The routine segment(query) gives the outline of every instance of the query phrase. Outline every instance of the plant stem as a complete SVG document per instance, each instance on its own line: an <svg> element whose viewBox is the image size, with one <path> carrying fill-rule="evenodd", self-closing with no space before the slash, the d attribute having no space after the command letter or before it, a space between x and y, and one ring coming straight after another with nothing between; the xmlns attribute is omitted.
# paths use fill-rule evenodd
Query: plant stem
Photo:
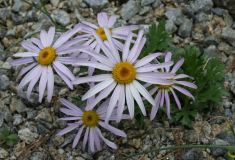
<svg viewBox="0 0 235 160"><path fill-rule="evenodd" d="M188 148L221 148L225 149L230 150L233 148L235 148L235 146L225 146L209 145L187 145L183 146L179 146L169 147L156 149L142 152L141 153L137 153L126 157L120 160L125 160L129 158L131 158L135 156L149 153L154 152L155 152L163 150L179 149Z"/></svg>
<svg viewBox="0 0 235 160"><path fill-rule="evenodd" d="M45 7L44 2L43 4L43 0L40 0L41 3L47 15L48 14L49 14L46 8Z"/></svg>
<svg viewBox="0 0 235 160"><path fill-rule="evenodd" d="M0 145L6 142L6 140L5 140L1 142Z"/></svg>

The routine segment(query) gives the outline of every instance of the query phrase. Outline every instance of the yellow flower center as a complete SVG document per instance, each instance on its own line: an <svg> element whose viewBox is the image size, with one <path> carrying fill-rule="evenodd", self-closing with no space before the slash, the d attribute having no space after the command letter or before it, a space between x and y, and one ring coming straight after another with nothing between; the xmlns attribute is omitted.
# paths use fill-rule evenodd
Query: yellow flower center
<svg viewBox="0 0 235 160"><path fill-rule="evenodd" d="M98 116L97 112L90 110L91 111L86 111L83 113L82 120L85 126L88 127L93 127L97 125L99 120L99 114Z"/></svg>
<svg viewBox="0 0 235 160"><path fill-rule="evenodd" d="M136 70L132 64L128 62L121 62L117 64L116 65L113 69L112 74L115 81L119 84L128 84L130 83L135 79L136 75Z"/></svg>
<svg viewBox="0 0 235 160"><path fill-rule="evenodd" d="M157 84L158 88L161 89L165 89L169 90L172 85L165 85ZM167 80L173 81L175 79L172 78L170 79Z"/></svg>
<svg viewBox="0 0 235 160"><path fill-rule="evenodd" d="M51 65L54 60L55 60L56 56L56 52L54 48L50 47L47 47L42 50L41 51L39 54L38 59L38 61L41 65L46 66Z"/></svg>
<svg viewBox="0 0 235 160"><path fill-rule="evenodd" d="M100 28L96 30L96 33L100 36L103 41L107 40L106 34L105 33L104 28ZM108 28L111 34L112 34L112 30L109 28Z"/></svg>

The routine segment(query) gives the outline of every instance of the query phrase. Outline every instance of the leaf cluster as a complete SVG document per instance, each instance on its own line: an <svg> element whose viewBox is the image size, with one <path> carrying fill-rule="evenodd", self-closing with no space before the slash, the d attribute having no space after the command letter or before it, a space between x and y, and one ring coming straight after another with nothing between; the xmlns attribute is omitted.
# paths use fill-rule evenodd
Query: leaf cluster
<svg viewBox="0 0 235 160"><path fill-rule="evenodd" d="M0 134L0 140L2 140L2 142L0 144L2 144L6 143L5 146L7 146L11 147L15 144L17 143L19 137L17 136L19 135L14 134L10 134L9 136L9 130L7 128L3 128L2 134Z"/></svg>

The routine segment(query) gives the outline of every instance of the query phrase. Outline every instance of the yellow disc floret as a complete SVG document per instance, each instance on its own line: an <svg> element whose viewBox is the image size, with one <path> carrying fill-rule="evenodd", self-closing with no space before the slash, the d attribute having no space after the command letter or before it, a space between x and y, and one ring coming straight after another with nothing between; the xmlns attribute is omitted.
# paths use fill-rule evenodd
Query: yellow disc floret
<svg viewBox="0 0 235 160"><path fill-rule="evenodd" d="M97 126L97 125L99 121L99 114L98 116L97 112L90 110L91 111L86 111L83 113L82 120L85 126L88 127L92 127Z"/></svg>
<svg viewBox="0 0 235 160"><path fill-rule="evenodd" d="M96 30L96 33L100 36L103 41L107 40L106 34L105 33L104 28L100 28ZM112 30L109 28L108 28L111 34L112 34Z"/></svg>
<svg viewBox="0 0 235 160"><path fill-rule="evenodd" d="M119 84L128 84L130 83L135 79L136 75L136 70L132 64L128 62L121 62L117 64L116 65L113 69L112 74L115 81Z"/></svg>
<svg viewBox="0 0 235 160"><path fill-rule="evenodd" d="M172 85L165 85L157 84L158 88L160 89L164 89L169 90ZM170 78L172 79L167 79L171 81L175 79Z"/></svg>
<svg viewBox="0 0 235 160"><path fill-rule="evenodd" d="M39 52L38 61L41 65L46 66L51 65L54 60L55 60L56 56L56 52L54 48L50 47L45 47L47 48L42 49L40 53Z"/></svg>

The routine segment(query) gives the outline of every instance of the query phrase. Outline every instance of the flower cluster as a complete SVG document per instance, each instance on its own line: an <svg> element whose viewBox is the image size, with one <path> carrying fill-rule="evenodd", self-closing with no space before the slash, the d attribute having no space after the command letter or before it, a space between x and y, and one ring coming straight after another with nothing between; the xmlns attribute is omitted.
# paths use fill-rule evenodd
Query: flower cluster
<svg viewBox="0 0 235 160"><path fill-rule="evenodd" d="M101 126L119 136L126 137L124 132L109 125L109 120L115 120L119 122L123 119L134 118L135 101L145 117L147 114L143 101L146 100L153 106L150 117L151 121L155 116L159 106L163 106L165 99L168 119L170 116L170 100L168 91L171 91L179 108L181 108L181 104L173 88L194 99L193 94L177 85L182 85L196 89L196 85L190 82L182 81L177 80L181 78L193 78L183 74L176 75L177 70L180 68L184 61L183 59L176 63L172 69L169 68L174 64L171 60L171 53L150 53L142 59L138 58L145 44L146 40L143 30L139 30L138 35L131 32L140 28L136 25L112 28L116 21L116 16L112 16L108 19L106 13L99 13L97 17L99 26L83 21L72 29L64 33L53 43L55 32L55 27L51 27L48 31L42 30L40 34L40 40L36 38L31 38L32 43L28 41L23 41L22 46L29 52L16 53L13 57L23 57L10 63L14 66L25 64L30 64L19 72L17 79L25 74L18 87L19 93L27 83L27 98L29 98L33 88L39 80L39 102L41 102L44 96L44 92L47 87L47 101L51 103L54 87L54 73L57 73L64 81L70 89L73 89L73 85L77 85L83 83L90 83L90 89L83 95L82 100L87 100L87 104L84 111L67 100L62 98L59 101L68 108L61 108L60 111L71 117L61 118L57 120L73 121L73 123L68 123L67 127L59 132L57 135L63 135L79 127L79 129L72 146L76 147L80 139L82 132L85 131L83 142L83 148L85 148L89 134L89 145L92 152L95 152L95 145L97 150L101 150L100 138L109 146L116 149L116 145L105 138L98 127ZM66 67L67 65L78 66L88 66L88 77L76 78L70 70ZM165 62L159 64L157 58L165 56ZM78 31L85 33L85 34L72 38ZM96 74L100 72L94 72L95 69L105 71L106 74ZM123 112L127 107L129 115L123 114ZM155 86L150 91L146 90L148 86ZM80 46L75 45L80 42L84 43ZM155 99L151 96L157 92ZM99 104L97 111L93 108ZM100 106L99 103L104 99L105 100ZM124 44L119 40L125 40ZM156 60L158 63L151 63Z"/></svg>

